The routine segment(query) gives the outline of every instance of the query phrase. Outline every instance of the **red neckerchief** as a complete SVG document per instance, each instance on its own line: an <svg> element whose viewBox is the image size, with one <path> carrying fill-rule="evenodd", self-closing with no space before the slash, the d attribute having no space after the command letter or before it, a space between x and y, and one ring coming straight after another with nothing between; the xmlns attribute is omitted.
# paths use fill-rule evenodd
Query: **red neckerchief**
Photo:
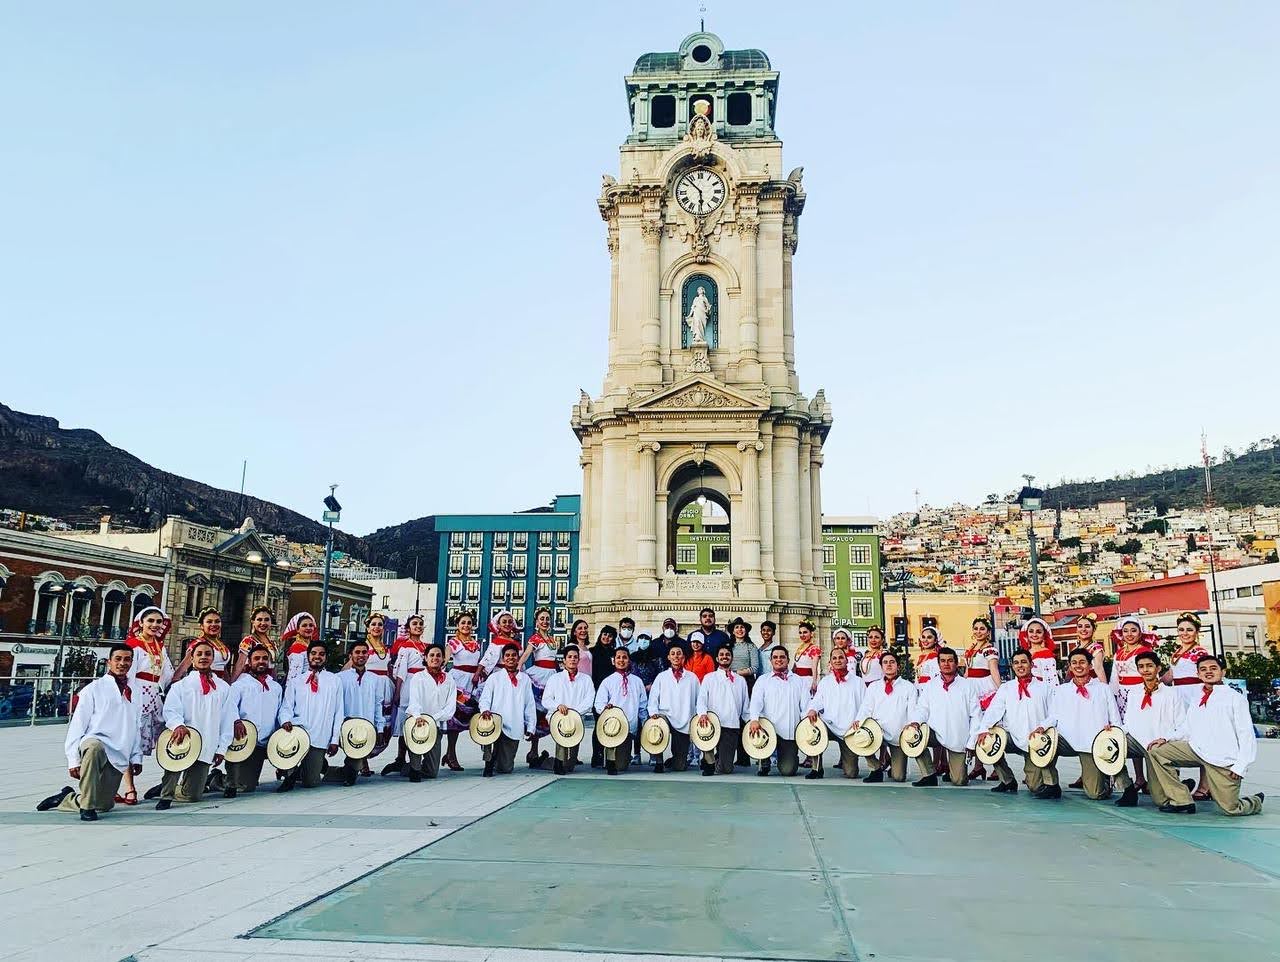
<svg viewBox="0 0 1280 962"><path fill-rule="evenodd" d="M201 685L201 689L202 695L207 695L216 689L216 684L213 678L212 671L206 672L201 671L199 674Z"/></svg>
<svg viewBox="0 0 1280 962"><path fill-rule="evenodd" d="M884 681L884 688L886 695L891 695L893 691L893 679L886 678Z"/></svg>
<svg viewBox="0 0 1280 962"><path fill-rule="evenodd" d="M629 690L629 671L618 672L622 677L622 682L621 695L626 696Z"/></svg>
<svg viewBox="0 0 1280 962"><path fill-rule="evenodd" d="M117 676L113 675L121 694L127 701L131 702L131 689L128 683L127 677Z"/></svg>
<svg viewBox="0 0 1280 962"><path fill-rule="evenodd" d="M577 669L569 670L570 669L565 669L571 683L575 682L578 671Z"/></svg>
<svg viewBox="0 0 1280 962"><path fill-rule="evenodd" d="M1152 696L1155 689L1147 689L1144 683L1144 694L1140 705L1140 709L1145 709L1152 706Z"/></svg>
<svg viewBox="0 0 1280 962"><path fill-rule="evenodd" d="M454 640L458 642L461 647L470 652L476 652L479 648L478 641L473 637L465 639L466 640L455 637Z"/></svg>
<svg viewBox="0 0 1280 962"><path fill-rule="evenodd" d="M261 676L250 673L251 677L252 677L261 684L263 691L269 691L269 674L265 673Z"/></svg>
<svg viewBox="0 0 1280 962"><path fill-rule="evenodd" d="M732 683L734 679L734 673L730 667L725 669L726 678Z"/></svg>
<svg viewBox="0 0 1280 962"><path fill-rule="evenodd" d="M788 677L788 670L784 670L780 672L778 671L773 672L773 676L780 679L786 681Z"/></svg>
<svg viewBox="0 0 1280 962"><path fill-rule="evenodd" d="M674 677L677 683L681 681L684 671L683 667L681 668L672 668L671 670Z"/></svg>
<svg viewBox="0 0 1280 962"><path fill-rule="evenodd" d="M835 678L837 682L841 684L844 683L847 677L848 673L847 669L843 670L832 669L832 674Z"/></svg>
<svg viewBox="0 0 1280 962"><path fill-rule="evenodd" d="M438 685L443 683L445 678L445 674L443 670L435 671L428 668L428 672Z"/></svg>
<svg viewBox="0 0 1280 962"><path fill-rule="evenodd" d="M1056 649L1046 647L1039 650L1031 652L1031 656L1033 660L1040 659L1052 659L1056 662Z"/></svg>
<svg viewBox="0 0 1280 962"><path fill-rule="evenodd" d="M1077 694L1085 699L1089 699L1090 697L1088 690L1088 683L1081 685L1072 681L1075 685Z"/></svg>
<svg viewBox="0 0 1280 962"><path fill-rule="evenodd" d="M506 669L511 683L513 687L518 687L518 670L514 669Z"/></svg>
<svg viewBox="0 0 1280 962"><path fill-rule="evenodd" d="M1025 697L1030 698L1029 689L1030 683L1032 679L1028 677L1016 679L1018 684L1018 699L1020 700Z"/></svg>
<svg viewBox="0 0 1280 962"><path fill-rule="evenodd" d="M1199 703L1199 707L1204 707L1207 703L1212 693L1212 686L1207 684L1203 686L1203 693Z"/></svg>
<svg viewBox="0 0 1280 962"><path fill-rule="evenodd" d="M949 691L949 689L958 676L954 674L949 681L946 676L940 675L944 691Z"/></svg>
<svg viewBox="0 0 1280 962"><path fill-rule="evenodd" d="M319 670L311 672L308 678L308 685L313 693L318 693L318 689L319 685L318 682Z"/></svg>

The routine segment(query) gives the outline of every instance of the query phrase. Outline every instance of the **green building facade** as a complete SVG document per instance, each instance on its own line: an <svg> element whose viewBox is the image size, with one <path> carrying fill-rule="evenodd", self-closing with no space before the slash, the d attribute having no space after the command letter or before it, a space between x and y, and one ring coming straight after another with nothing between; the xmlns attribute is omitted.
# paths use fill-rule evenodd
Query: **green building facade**
<svg viewBox="0 0 1280 962"><path fill-rule="evenodd" d="M867 629L874 625L883 625L880 542L874 517L823 517L824 578L837 610L833 625L849 629L858 648L865 643ZM676 524L676 571L682 574L709 574L725 572L730 566L730 544L729 519L713 504L703 506L694 501L683 509Z"/></svg>

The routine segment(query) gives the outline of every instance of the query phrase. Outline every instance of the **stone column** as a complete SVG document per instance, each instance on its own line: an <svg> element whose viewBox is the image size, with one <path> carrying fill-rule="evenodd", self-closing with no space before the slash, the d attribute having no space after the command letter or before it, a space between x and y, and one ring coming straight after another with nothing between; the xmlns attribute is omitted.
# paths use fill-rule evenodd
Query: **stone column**
<svg viewBox="0 0 1280 962"><path fill-rule="evenodd" d="M607 247L610 257L610 310L608 344L608 355L605 379L605 393L613 389L615 375L614 364L618 354L619 305L619 247L618 226L615 212L608 226L607 237Z"/></svg>
<svg viewBox="0 0 1280 962"><path fill-rule="evenodd" d="M811 445L807 434L801 434L798 447L798 457L799 519L798 534L800 545L800 564L801 580L805 588L805 598L812 600L813 571L812 542L812 510L810 476L811 471L810 450Z"/></svg>
<svg viewBox="0 0 1280 962"><path fill-rule="evenodd" d="M741 521L743 533L742 544L743 551L740 590L741 596L745 598L763 598L765 594L761 568L761 540L758 454L764 449L763 441L740 441L737 447L742 454L740 467L743 485L742 490Z"/></svg>
<svg viewBox="0 0 1280 962"><path fill-rule="evenodd" d="M592 554L591 550L592 534L591 513L593 502L591 449L585 446L579 460L582 471L582 490L580 510L580 520L578 569L578 580L575 589L575 601L580 600L576 595L588 593L592 578ZM584 587L588 591L580 591Z"/></svg>
<svg viewBox="0 0 1280 962"><path fill-rule="evenodd" d="M784 220L783 235L783 266L782 270L783 284L783 352L790 388L794 391L798 391L799 387L795 366L795 346L793 304L793 256L797 247L796 227L793 216L789 216Z"/></svg>
<svg viewBox="0 0 1280 962"><path fill-rule="evenodd" d="M777 584L774 559L773 444L771 425L762 424L762 441L763 449L758 459L761 544L761 561L762 575L766 585L771 594L776 594Z"/></svg>
<svg viewBox="0 0 1280 962"><path fill-rule="evenodd" d="M641 376L644 383L661 384L660 347L661 324L660 319L660 243L663 226L659 218L646 217L641 223L643 235L644 249L643 253L645 294L645 312L642 323L641 352Z"/></svg>
<svg viewBox="0 0 1280 962"><path fill-rule="evenodd" d="M599 586L617 584L619 568L625 566L627 556L624 551L627 473L624 428L621 424L611 424L605 427L602 442L603 459L601 513L602 523L597 545L593 548L597 555L597 596L599 597Z"/></svg>
<svg viewBox="0 0 1280 962"><path fill-rule="evenodd" d="M800 510L798 432L795 424L780 422L774 425L773 454L774 558L780 596L786 600L805 601L801 585L800 564Z"/></svg>
<svg viewBox="0 0 1280 962"><path fill-rule="evenodd" d="M760 379L758 310L757 301L757 241L760 225L758 217L750 216L739 219L738 226L741 248L741 303L739 376L745 380L756 380Z"/></svg>
<svg viewBox="0 0 1280 962"><path fill-rule="evenodd" d="M636 561L637 571L633 589L639 597L657 597L658 586L655 490L656 486L656 455L662 446L656 442L643 442L636 447L639 457L639 468L636 481L636 502L637 514L636 537Z"/></svg>
<svg viewBox="0 0 1280 962"><path fill-rule="evenodd" d="M824 544L822 524L821 477L820 473L823 460L820 440L815 435L810 442L810 475L813 551L814 585L820 589L819 598L823 597L825 589Z"/></svg>

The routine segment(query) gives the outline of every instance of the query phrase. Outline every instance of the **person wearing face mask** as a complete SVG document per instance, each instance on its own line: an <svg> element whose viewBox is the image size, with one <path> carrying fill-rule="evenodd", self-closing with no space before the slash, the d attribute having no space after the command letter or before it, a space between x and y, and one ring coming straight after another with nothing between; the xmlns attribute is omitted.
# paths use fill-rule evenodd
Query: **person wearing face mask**
<svg viewBox="0 0 1280 962"><path fill-rule="evenodd" d="M679 633L679 626L676 618L668 617L663 621L661 635L664 643L668 648L673 645L683 645L688 650L685 640Z"/></svg>

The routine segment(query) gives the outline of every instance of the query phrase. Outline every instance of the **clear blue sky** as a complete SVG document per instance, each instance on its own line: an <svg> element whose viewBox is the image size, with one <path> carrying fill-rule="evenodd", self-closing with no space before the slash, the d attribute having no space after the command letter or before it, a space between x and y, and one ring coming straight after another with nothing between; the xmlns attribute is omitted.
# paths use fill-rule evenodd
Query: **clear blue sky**
<svg viewBox="0 0 1280 962"><path fill-rule="evenodd" d="M697 26L697 1L636 4L221 3L7 4L0 8L0 312L6 359L0 401L100 433L154 465L232 489L247 457L250 493L317 515L329 482L339 481L345 528L357 533L433 512L525 508L578 489L577 444L566 423L580 386L598 394L605 364L609 266L595 197L628 129L622 78L643 51L672 50ZM1195 461L1202 426L1216 451L1275 433L1280 247L1279 5L1273 3L865 4L778 4L710 1L706 24L732 47L761 47L782 75L777 119L789 166L804 165L808 200L795 267L798 359L803 389L825 387L837 414L827 449L824 502L829 513L892 513L922 501L976 500L1033 472L1046 481Z"/></svg>

